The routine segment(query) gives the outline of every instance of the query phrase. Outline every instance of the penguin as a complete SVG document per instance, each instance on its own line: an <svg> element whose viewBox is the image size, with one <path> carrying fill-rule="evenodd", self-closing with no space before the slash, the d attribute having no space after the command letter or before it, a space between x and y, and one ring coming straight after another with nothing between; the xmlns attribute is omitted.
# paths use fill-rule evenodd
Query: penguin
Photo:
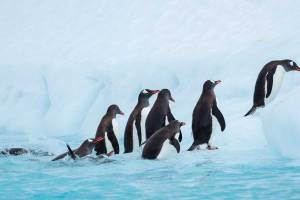
<svg viewBox="0 0 300 200"><path fill-rule="evenodd" d="M167 89L162 89L158 94L157 98L147 117L146 122L146 138L149 139L156 131L165 126L175 119L175 118L171 112L170 106L169 105L169 101L175 102L174 98L172 97L171 92ZM181 130L177 136L176 136L181 143L182 140L182 135Z"/></svg>
<svg viewBox="0 0 300 200"><path fill-rule="evenodd" d="M162 128L157 131L147 140L142 152L142 158L147 159L162 159L165 155L166 157L166 151L170 151L168 149L170 145L173 146L173 150L175 148L178 154L180 151L180 144L178 140L177 140L175 136L180 130L181 126L183 126L186 124L183 122L179 122L178 120L174 120L171 122L166 126Z"/></svg>
<svg viewBox="0 0 300 200"><path fill-rule="evenodd" d="M26 154L30 152L26 149L22 148L17 147L19 148L9 148L2 151L0 151L0 154L3 155L9 155L16 156Z"/></svg>
<svg viewBox="0 0 300 200"><path fill-rule="evenodd" d="M68 155L70 155L73 160L76 160L78 156L80 158L91 154L96 144L103 140L104 140L104 138L99 136L93 139L88 139L83 142L80 146L80 147L74 150L73 151L67 143L68 152L62 154L53 159L52 161L56 161L64 158Z"/></svg>
<svg viewBox="0 0 300 200"><path fill-rule="evenodd" d="M204 84L202 93L193 111L192 126L193 135L194 141L188 151L192 151L199 145L203 144L207 144L207 149L212 150L217 149L217 147L212 147L209 141L211 137L213 124L212 115L216 117L221 127L221 131L223 132L226 126L224 118L217 105L216 97L214 91L215 86L222 82L219 80L214 82L207 80Z"/></svg>
<svg viewBox="0 0 300 200"><path fill-rule="evenodd" d="M7 148L3 150L0 150L0 155L11 156L17 156L26 154L30 154L36 156L53 156L53 154L45 151L34 149L27 149L19 147L14 147L16 148Z"/></svg>
<svg viewBox="0 0 300 200"><path fill-rule="evenodd" d="M251 109L244 115L245 117L252 114L256 111L256 109L260 107L264 107L265 105L270 103L276 96L281 86L284 76L286 72L295 71L300 71L300 69L294 61L287 59L283 60L278 60L272 61L264 65L257 78L255 88L253 99L253 105Z"/></svg>
<svg viewBox="0 0 300 200"><path fill-rule="evenodd" d="M116 116L117 114L124 115L124 114L117 105L114 104L109 106L106 113L101 120L96 132L96 137L100 136L104 138L105 139L96 144L95 149L97 155L106 154L106 155L119 154L118 132L118 126L116 122Z"/></svg>
<svg viewBox="0 0 300 200"><path fill-rule="evenodd" d="M124 149L125 149L124 153L128 153L132 152L135 148L139 147L146 140L145 125L145 121L148 114L150 110L149 107L150 105L149 100L152 95L156 94L160 91L158 90L154 90L146 89L141 91L138 97L138 102L137 104L131 113L128 120L125 128L124 139Z"/></svg>

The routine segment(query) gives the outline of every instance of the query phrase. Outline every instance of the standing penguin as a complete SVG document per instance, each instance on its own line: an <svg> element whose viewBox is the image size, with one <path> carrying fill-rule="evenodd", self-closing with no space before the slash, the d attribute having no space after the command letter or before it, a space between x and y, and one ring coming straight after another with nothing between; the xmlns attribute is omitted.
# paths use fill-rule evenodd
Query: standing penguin
<svg viewBox="0 0 300 200"><path fill-rule="evenodd" d="M149 112L149 100L151 96L159 92L159 90L154 90L146 89L142 91L141 91L138 98L138 102L137 104L130 115L125 128L124 139L124 146L125 150L124 153L128 153L132 152L135 148L139 147L146 139L145 126L145 121Z"/></svg>
<svg viewBox="0 0 300 200"><path fill-rule="evenodd" d="M204 84L202 93L195 107L193 112L192 127L194 141L192 145L187 151L191 151L195 149L199 145L203 144L207 144L207 148L210 150L218 149L216 147L212 147L209 141L211 137L213 124L212 115L216 117L221 127L221 131L225 131L225 122L224 118L222 114L218 108L216 98L214 91L215 86L222 81L217 81L213 82L208 80Z"/></svg>
<svg viewBox="0 0 300 200"><path fill-rule="evenodd" d="M96 144L104 139L105 138L99 137L97 137L93 139L88 139L83 142L80 146L80 147L74 150L71 150L70 146L67 143L68 152L62 154L53 159L52 161L54 161L62 159L68 155L70 155L74 161L77 157L77 156L80 157L80 158L88 155L91 154Z"/></svg>
<svg viewBox="0 0 300 200"><path fill-rule="evenodd" d="M117 124L115 119L117 114L124 115L124 114L117 105L110 105L106 113L101 120L101 121L97 129L96 136L97 137L101 136L105 139L101 141L95 146L95 150L97 154L97 155L104 154L111 155L112 153L117 154L119 154L118 132Z"/></svg>
<svg viewBox="0 0 300 200"><path fill-rule="evenodd" d="M180 132L180 127L185 125L185 123L183 122L179 122L178 120L174 120L171 122L166 126L160 129L153 134L147 141L143 149L142 156L143 158L148 159L159 159L163 157L166 152L171 144L176 150L178 154L180 151L180 146L179 142L176 138L175 135Z"/></svg>
<svg viewBox="0 0 300 200"><path fill-rule="evenodd" d="M147 139L151 137L156 131L165 126L175 119L172 113L169 105L169 101L175 102L175 101L172 96L170 91L167 89L162 89L158 94L158 96L146 119L146 135ZM182 139L182 135L180 131L179 136L180 143Z"/></svg>
<svg viewBox="0 0 300 200"><path fill-rule="evenodd" d="M283 79L284 75L286 72L295 71L300 71L300 69L294 61L287 59L284 60L280 60L272 61L268 63L264 66L260 72L256 81L255 89L254 94L253 100L253 104L252 108L244 115L247 116L253 114L258 107L263 107L274 99L278 92L281 86Z"/></svg>

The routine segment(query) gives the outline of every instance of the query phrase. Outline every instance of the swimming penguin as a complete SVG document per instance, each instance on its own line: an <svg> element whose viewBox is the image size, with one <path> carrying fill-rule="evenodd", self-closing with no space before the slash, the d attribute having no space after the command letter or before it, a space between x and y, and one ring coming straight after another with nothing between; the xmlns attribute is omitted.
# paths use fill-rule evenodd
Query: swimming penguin
<svg viewBox="0 0 300 200"><path fill-rule="evenodd" d="M3 155L9 155L16 156L26 154L30 152L26 149L22 148L7 148L7 149L0 151L0 154Z"/></svg>
<svg viewBox="0 0 300 200"><path fill-rule="evenodd" d="M96 137L100 136L104 138L105 139L101 141L95 146L95 150L97 154L98 155L104 154L108 155L111 155L112 153L117 154L119 154L118 132L118 126L115 119L117 114L124 115L124 114L117 105L110 105L106 113L101 120L101 121L97 129L96 136Z"/></svg>
<svg viewBox="0 0 300 200"><path fill-rule="evenodd" d="M150 97L155 94L159 92L159 90L154 90L146 89L141 91L138 98L138 102L137 104L130 115L125 128L124 139L124 146L125 150L124 153L128 153L132 152L135 148L139 147L146 139L145 125L145 121L150 110L149 107L150 106L149 101Z"/></svg>
<svg viewBox="0 0 300 200"><path fill-rule="evenodd" d="M158 96L146 119L146 135L147 139L151 137L154 132L167 125L172 121L175 120L175 119L172 113L169 105L169 101L175 102L175 101L172 96L170 91L167 89L162 89L158 94ZM179 136L176 136L181 143L182 137L182 135L180 130Z"/></svg>
<svg viewBox="0 0 300 200"><path fill-rule="evenodd" d="M15 147L17 148L7 148L3 150L0 150L0 155L9 156L17 156L26 154L30 154L36 156L53 156L53 154L48 152L42 151L44 150L34 149L27 149L19 147Z"/></svg>
<svg viewBox="0 0 300 200"><path fill-rule="evenodd" d="M180 127L185 125L185 123L183 122L179 122L178 120L174 120L171 122L166 126L162 128L157 131L147 140L142 153L142 157L146 159L159 159L163 158L169 149L167 149L171 146L176 149L177 153L181 152L180 151L180 144L178 140L176 139L175 135L180 132Z"/></svg>
<svg viewBox="0 0 300 200"><path fill-rule="evenodd" d="M244 115L247 116L253 114L258 107L263 107L274 99L277 94L278 93L282 83L284 75L286 72L295 71L300 71L300 69L294 61L287 59L284 60L280 60L272 61L268 63L264 66L260 72L256 81L255 89L254 94L253 100L253 104L252 108Z"/></svg>
<svg viewBox="0 0 300 200"><path fill-rule="evenodd" d="M193 111L192 128L194 141L192 145L187 151L192 151L197 147L202 144L207 144L207 149L211 150L216 149L216 147L212 147L209 141L211 137L213 124L212 115L216 117L221 127L221 131L224 131L226 126L224 118L222 114L218 108L216 98L214 91L215 86L222 81L217 81L213 82L209 80L204 83L202 93Z"/></svg>
<svg viewBox="0 0 300 200"><path fill-rule="evenodd" d="M54 161L59 160L64 158L68 155L70 155L73 160L77 159L77 157L81 158L90 154L91 154L96 144L103 140L104 140L104 138L99 136L93 139L88 139L83 142L80 146L80 147L74 150L73 151L67 143L68 152L62 154L58 156L51 161Z"/></svg>

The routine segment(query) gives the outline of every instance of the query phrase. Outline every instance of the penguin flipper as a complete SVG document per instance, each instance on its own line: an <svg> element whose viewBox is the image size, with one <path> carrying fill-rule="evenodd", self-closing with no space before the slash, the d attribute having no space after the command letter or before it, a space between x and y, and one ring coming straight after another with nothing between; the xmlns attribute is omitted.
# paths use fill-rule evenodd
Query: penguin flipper
<svg viewBox="0 0 300 200"><path fill-rule="evenodd" d="M249 115L253 114L256 110L256 106L252 106L252 108L243 116L246 117Z"/></svg>
<svg viewBox="0 0 300 200"><path fill-rule="evenodd" d="M218 109L216 101L215 100L212 108L212 113L217 119L221 127L221 131L224 131L226 127L226 125L224 117L220 110Z"/></svg>
<svg viewBox="0 0 300 200"><path fill-rule="evenodd" d="M273 85L273 77L276 71L276 68L274 68L269 72L268 72L266 76L267 86L267 92L266 97L267 99L270 95L272 91Z"/></svg>
<svg viewBox="0 0 300 200"><path fill-rule="evenodd" d="M64 153L58 156L53 159L52 160L52 161L56 161L62 159L68 155L68 153Z"/></svg>
<svg viewBox="0 0 300 200"><path fill-rule="evenodd" d="M74 161L75 159L76 161L76 155L75 154L68 144L66 144L66 145L68 149L68 153Z"/></svg>
<svg viewBox="0 0 300 200"><path fill-rule="evenodd" d="M167 116L169 123L172 121L176 120L172 113L171 112L170 107L169 107ZM179 136L179 138L178 139L180 143L182 140L182 133L180 129Z"/></svg>
<svg viewBox="0 0 300 200"><path fill-rule="evenodd" d="M176 149L178 154L179 152L180 154L180 145L178 141L174 136L171 141L171 145L173 145Z"/></svg>
<svg viewBox="0 0 300 200"><path fill-rule="evenodd" d="M119 144L115 134L113 130L112 124L107 131L108 139L110 140L113 147L114 151L115 154L119 154Z"/></svg>
<svg viewBox="0 0 300 200"><path fill-rule="evenodd" d="M140 147L141 145L142 140L141 127L141 113L139 113L136 117L135 124L138 136Z"/></svg>

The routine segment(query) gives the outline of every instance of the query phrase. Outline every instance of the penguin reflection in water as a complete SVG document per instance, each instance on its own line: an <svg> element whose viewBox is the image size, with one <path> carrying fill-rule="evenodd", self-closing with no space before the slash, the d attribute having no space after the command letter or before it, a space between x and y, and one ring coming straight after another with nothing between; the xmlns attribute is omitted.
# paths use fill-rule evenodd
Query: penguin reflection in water
<svg viewBox="0 0 300 200"><path fill-rule="evenodd" d="M74 160L78 159L77 158L77 157L81 158L83 157L91 154L96 144L103 140L103 138L101 137L97 137L93 139L88 139L83 142L80 146L80 147L74 150L73 151L67 143L68 152L62 154L53 159L52 161L56 161L64 158L68 155Z"/></svg>
<svg viewBox="0 0 300 200"><path fill-rule="evenodd" d="M300 71L300 68L294 61L287 59L284 60L278 60L272 61L266 64L262 69L259 74L257 78L253 99L253 105L251 109L245 114L245 117L252 114L256 111L257 108L263 107L272 101L276 96L281 86L284 76L286 72L296 71Z"/></svg>
<svg viewBox="0 0 300 200"><path fill-rule="evenodd" d="M175 137L180 131L181 126L183 126L186 124L183 122L179 122L178 120L174 120L171 122L166 126L162 128L157 131L147 140L145 145L143 149L142 156L145 159L162 159L166 157L175 148L178 154L180 151L180 144L176 137Z"/></svg>
<svg viewBox="0 0 300 200"><path fill-rule="evenodd" d="M119 113L119 115L124 115L124 114L117 105L114 104L109 106L106 113L101 120L99 125L97 129L96 136L94 137L101 137L105 139L96 144L95 149L97 155L99 155L103 154L109 156L113 155L114 154L119 154L118 132L118 126L116 122L116 117Z"/></svg>
<svg viewBox="0 0 300 200"><path fill-rule="evenodd" d="M219 84L222 81L213 81L207 80L204 84L202 93L195 107L193 112L192 127L194 141L188 151L192 151L200 145L207 144L207 149L212 150L217 149L217 147L213 147L209 142L212 134L213 128L213 123L212 114L216 117L221 127L221 131L225 131L225 122L224 118L217 105L216 97L214 91L215 86Z"/></svg>

